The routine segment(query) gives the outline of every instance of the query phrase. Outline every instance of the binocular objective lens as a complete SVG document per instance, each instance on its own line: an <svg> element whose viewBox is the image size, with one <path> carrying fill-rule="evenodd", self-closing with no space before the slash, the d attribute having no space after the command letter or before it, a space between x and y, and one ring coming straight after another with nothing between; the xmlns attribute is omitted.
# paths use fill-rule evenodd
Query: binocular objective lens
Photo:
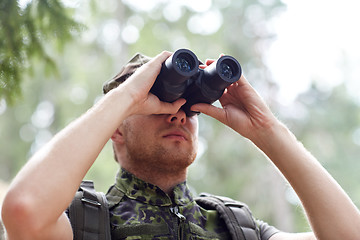
<svg viewBox="0 0 360 240"><path fill-rule="evenodd" d="M220 71L221 75L225 77L230 79L231 77L232 79L233 73L232 69L228 64L224 63L221 63L220 66Z"/></svg>
<svg viewBox="0 0 360 240"><path fill-rule="evenodd" d="M176 57L175 63L178 68L183 72L190 72L191 70L191 66L189 62L186 59L179 57L177 59Z"/></svg>

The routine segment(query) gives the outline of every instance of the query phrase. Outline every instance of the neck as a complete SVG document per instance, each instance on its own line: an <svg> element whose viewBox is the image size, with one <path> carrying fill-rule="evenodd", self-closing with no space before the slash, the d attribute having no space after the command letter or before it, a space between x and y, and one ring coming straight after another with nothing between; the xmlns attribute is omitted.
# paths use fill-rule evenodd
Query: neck
<svg viewBox="0 0 360 240"><path fill-rule="evenodd" d="M175 186L185 181L187 174L187 170L185 169L182 171L170 171L165 169L161 169L152 167L134 166L126 166L122 163L122 167L134 175L138 178L144 181L152 184L157 186L165 192L165 193L170 194Z"/></svg>

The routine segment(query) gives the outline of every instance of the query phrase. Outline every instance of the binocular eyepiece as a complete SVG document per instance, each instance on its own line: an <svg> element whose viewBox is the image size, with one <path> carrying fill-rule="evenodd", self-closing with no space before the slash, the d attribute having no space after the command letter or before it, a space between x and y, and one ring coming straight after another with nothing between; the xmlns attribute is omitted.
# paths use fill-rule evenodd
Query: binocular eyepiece
<svg viewBox="0 0 360 240"><path fill-rule="evenodd" d="M221 97L226 87L235 82L238 81L242 73L241 67L237 60L231 56L223 56L208 66L204 69L199 69L199 61L193 52L187 49L179 49L162 64L161 70L153 86L150 91L158 97L161 101L172 102L180 98L184 98L187 100L186 104L181 107L189 117L197 113L190 110L191 106L197 103L213 103Z"/></svg>

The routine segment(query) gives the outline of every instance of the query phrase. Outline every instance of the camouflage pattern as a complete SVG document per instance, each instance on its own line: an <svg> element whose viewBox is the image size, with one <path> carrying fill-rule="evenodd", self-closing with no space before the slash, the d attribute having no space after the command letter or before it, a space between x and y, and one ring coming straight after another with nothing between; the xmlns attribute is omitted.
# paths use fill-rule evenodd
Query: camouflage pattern
<svg viewBox="0 0 360 240"><path fill-rule="evenodd" d="M153 59L140 53L138 53L134 56L123 66L118 74L103 84L103 93L105 94L109 92L111 90L117 87L135 72L137 68L141 67L143 65Z"/></svg>
<svg viewBox="0 0 360 240"><path fill-rule="evenodd" d="M170 195L162 191L159 187L143 181L124 169L120 169L116 179L116 183L110 188L106 196L109 203L109 207L111 226L111 234L113 240L124 239L152 239L156 240L169 239L203 240L218 239L231 239L224 221L220 217L216 210L211 210L205 209L198 205L195 200L185 181L175 187ZM264 222L256 219L255 221L260 231L260 240L268 240L271 236L280 231Z"/></svg>
<svg viewBox="0 0 360 240"><path fill-rule="evenodd" d="M204 240L211 239L230 239L225 224L218 216L217 212L206 210L197 205L185 182L176 186L170 196L154 185L144 182L122 168L117 176L116 184L111 187L107 195L109 201L112 239L200 239Z"/></svg>

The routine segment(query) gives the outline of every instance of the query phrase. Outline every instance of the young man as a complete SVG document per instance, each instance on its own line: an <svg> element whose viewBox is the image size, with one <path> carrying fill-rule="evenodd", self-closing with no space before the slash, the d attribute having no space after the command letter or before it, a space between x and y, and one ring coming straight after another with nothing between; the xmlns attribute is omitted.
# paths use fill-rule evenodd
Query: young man
<svg viewBox="0 0 360 240"><path fill-rule="evenodd" d="M110 190L108 195L113 233L113 239L158 239L172 239L180 235L188 239L203 239L228 238L224 224L216 213L202 209L195 203L185 184L187 167L194 161L197 149L197 133L198 123L197 116L188 117L180 108L185 102L184 98L171 103L162 102L149 91L159 72L162 64L172 53L163 52L142 66L122 84L113 81L104 86L105 92L109 91L104 98L83 115L60 132L41 150L35 154L14 179L3 205L2 215L10 240L23 239L72 239L73 235L69 220L64 212L72 200L81 181L110 137L113 141L116 157L121 167L116 183ZM281 240L334 239L360 239L360 214L356 207L337 183L284 125L277 120L263 101L242 75L239 81L228 87L220 100L222 109L208 104L197 104L192 106L192 110L201 112L215 118L250 140L277 166L295 190L303 204L314 233L301 233L297 234L280 232L264 223L258 222L262 239ZM147 60L140 57L135 65L130 63L116 79L126 76ZM138 236L137 231L142 233L147 232L146 236Z"/></svg>

